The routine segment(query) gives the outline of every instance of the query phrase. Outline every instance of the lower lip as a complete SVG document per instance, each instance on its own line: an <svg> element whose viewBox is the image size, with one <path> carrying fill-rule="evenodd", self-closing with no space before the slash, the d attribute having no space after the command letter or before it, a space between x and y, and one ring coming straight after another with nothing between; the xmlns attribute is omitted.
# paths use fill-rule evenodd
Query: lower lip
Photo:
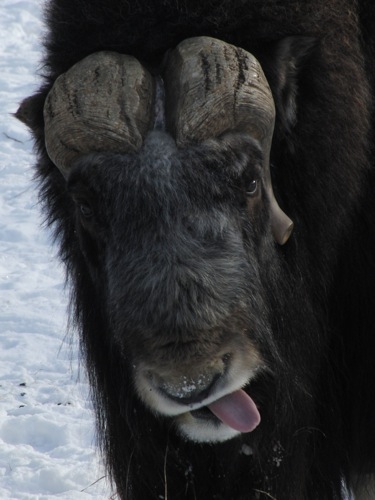
<svg viewBox="0 0 375 500"><path fill-rule="evenodd" d="M192 416L194 419L208 421L220 423L220 420L210 411L208 407L203 407L196 410L194 410L190 412Z"/></svg>

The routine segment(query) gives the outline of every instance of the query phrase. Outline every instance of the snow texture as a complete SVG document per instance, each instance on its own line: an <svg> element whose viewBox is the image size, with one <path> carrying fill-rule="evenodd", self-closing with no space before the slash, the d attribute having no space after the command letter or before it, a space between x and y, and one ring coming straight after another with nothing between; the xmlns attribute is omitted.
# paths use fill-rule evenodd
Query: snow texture
<svg viewBox="0 0 375 500"><path fill-rule="evenodd" d="M38 205L36 185L32 178L34 160L31 137L26 128L12 116L22 99L31 94L38 84L38 74L41 70L42 4L41 0L0 0L0 499L26 500L111 498L111 491L95 443L94 417L87 384L82 369L80 374L78 346L66 334L66 316L67 299L64 289L64 274L59 264L47 230L41 229L42 219Z"/></svg>

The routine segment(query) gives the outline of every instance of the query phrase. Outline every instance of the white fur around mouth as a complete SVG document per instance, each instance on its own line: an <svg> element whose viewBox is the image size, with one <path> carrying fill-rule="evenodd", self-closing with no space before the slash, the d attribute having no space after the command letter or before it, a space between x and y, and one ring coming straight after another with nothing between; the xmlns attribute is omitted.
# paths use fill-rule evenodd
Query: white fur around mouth
<svg viewBox="0 0 375 500"><path fill-rule="evenodd" d="M207 443L222 442L233 438L241 433L223 423L212 414L212 418L197 418L190 412L180 415L176 416L174 420L178 429L183 436L195 442Z"/></svg>

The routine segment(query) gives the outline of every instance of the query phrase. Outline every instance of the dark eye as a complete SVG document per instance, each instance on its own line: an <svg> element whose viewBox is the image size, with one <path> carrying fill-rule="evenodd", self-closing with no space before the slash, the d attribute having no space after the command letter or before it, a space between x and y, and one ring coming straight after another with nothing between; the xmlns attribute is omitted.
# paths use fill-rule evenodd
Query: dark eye
<svg viewBox="0 0 375 500"><path fill-rule="evenodd" d="M81 203L83 202L79 203L78 207L82 216L87 219L91 218L93 215L93 210L91 206L87 203Z"/></svg>
<svg viewBox="0 0 375 500"><path fill-rule="evenodd" d="M247 186L246 192L247 196L254 196L257 194L258 190L258 181L255 179L253 179Z"/></svg>

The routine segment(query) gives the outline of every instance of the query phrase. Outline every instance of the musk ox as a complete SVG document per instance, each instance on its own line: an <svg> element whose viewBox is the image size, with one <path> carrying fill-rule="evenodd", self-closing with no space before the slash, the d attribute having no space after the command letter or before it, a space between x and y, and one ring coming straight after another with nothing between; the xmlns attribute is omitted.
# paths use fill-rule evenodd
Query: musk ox
<svg viewBox="0 0 375 500"><path fill-rule="evenodd" d="M16 115L31 128L38 152L36 170L44 213L56 236L71 289L71 317L78 331L93 393L99 439L110 475L120 498L135 500L159 499L234 500L268 499L287 500L344 499L351 489L359 499L375 498L371 485L375 458L375 310L374 104L375 8L370 0L188 0L106 0L48 0L47 5L43 85L36 94L24 100Z"/></svg>

